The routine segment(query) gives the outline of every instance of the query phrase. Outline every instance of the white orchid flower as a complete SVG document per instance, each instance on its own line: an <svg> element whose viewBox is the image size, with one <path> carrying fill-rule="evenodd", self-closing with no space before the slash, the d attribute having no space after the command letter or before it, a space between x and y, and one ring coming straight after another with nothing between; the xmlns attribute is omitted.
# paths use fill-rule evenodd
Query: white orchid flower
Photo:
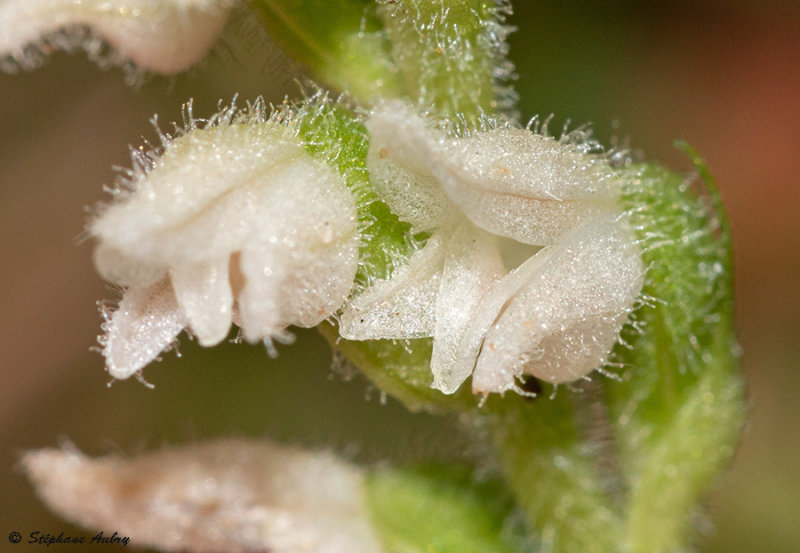
<svg viewBox="0 0 800 553"><path fill-rule="evenodd" d="M119 539L130 539L130 545L167 551L247 553L261 551L276 553L378 553L382 550L369 517L362 469L325 452L310 452L262 441L229 439L170 449L129 459L118 456L90 458L74 450L49 449L27 452L22 459L22 466L33 482L39 495L49 507L66 518L91 529L114 529Z"/></svg>
<svg viewBox="0 0 800 553"><path fill-rule="evenodd" d="M210 47L226 20L232 4L231 0L30 0L0 0L0 62L0 66L13 69L16 65L26 69L38 66L49 51L84 49L91 55L105 57L107 63L130 61L137 66L154 72L169 74L185 70L201 58ZM111 46L111 52L103 54L103 43Z"/></svg>
<svg viewBox="0 0 800 553"><path fill-rule="evenodd" d="M427 244L388 280L376 283L351 300L341 316L341 333L346 339L411 338L433 336L433 387L452 394L471 374L475 393L521 391L515 381L526 373L553 383L573 381L604 365L641 290L643 274L642 257L620 207L621 180L606 158L591 152L592 145L570 137L559 140L527 130L502 125L456 138L435 127L404 102L393 101L375 107L366 125L372 135L367 165L372 183L383 201L416 232L433 232ZM518 267L505 265L498 249L498 240L543 247Z"/></svg>
<svg viewBox="0 0 800 553"><path fill-rule="evenodd" d="M100 241L94 260L103 277L126 288L120 307L107 318L105 336L101 339L109 373L116 378L126 378L136 373L172 343L179 332L188 327L204 346L212 346L225 338L234 319L249 342L280 338L288 325L312 327L334 314L348 295L357 270L359 235L357 228L355 201L340 174L324 161L309 155L291 127L265 117L260 103L241 115L229 108L201 128L195 124L177 139L167 139L162 153L149 167L132 170L128 191L106 208L90 226L90 233Z"/></svg>

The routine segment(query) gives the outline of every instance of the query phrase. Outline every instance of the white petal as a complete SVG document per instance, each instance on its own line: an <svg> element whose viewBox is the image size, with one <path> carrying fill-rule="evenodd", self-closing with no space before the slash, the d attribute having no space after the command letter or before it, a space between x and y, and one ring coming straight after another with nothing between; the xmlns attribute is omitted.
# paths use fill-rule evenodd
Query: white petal
<svg viewBox="0 0 800 553"><path fill-rule="evenodd" d="M452 206L430 170L427 163L419 160L416 149L416 128L409 126L403 120L407 114L403 103L390 102L376 109L366 124L371 136L367 159L367 166L372 187L378 195L400 219L410 223L414 233L429 231L440 226L446 221Z"/></svg>
<svg viewBox="0 0 800 553"><path fill-rule="evenodd" d="M92 530L103 529L107 538L113 531L130 539L131 546L192 553L269 551L273 553L379 553L381 549L369 519L361 470L326 453L317 453L260 442L231 439L209 443L171 449L130 459L115 456L93 459L74 451L42 450L25 453L22 464L44 502L57 513Z"/></svg>
<svg viewBox="0 0 800 553"><path fill-rule="evenodd" d="M488 231L529 244L542 245L552 243L565 232L601 215L619 212L620 182L605 158L588 154L578 145L537 134L525 129L505 128L477 132L465 138L450 138L442 131L433 128L407 104L395 101L380 105L372 114L368 127L385 141L386 156L412 174L401 181L400 190L390 190L389 197L397 197L397 203L415 205L416 198L404 188L420 187L415 191L422 199L433 195L427 177L421 182L412 175L430 175L436 179L449 200L461 209L472 222ZM441 205L448 206L443 200L435 199L434 205ZM396 207L399 213L405 213L409 208Z"/></svg>
<svg viewBox="0 0 800 553"><path fill-rule="evenodd" d="M281 322L281 303L284 283L290 270L283 261L287 258L288 254L281 255L277 248L262 244L260 248L256 244L243 251L241 255L241 271L247 281L238 298L239 316L245 339L251 342L256 342L277 333L284 328Z"/></svg>
<svg viewBox="0 0 800 553"><path fill-rule="evenodd" d="M165 279L147 288L131 288L126 291L118 308L107 323L106 334L101 340L104 346L103 351L108 372L116 379L126 379L150 363L165 349L171 345L186 325L186 321L178 308L170 282Z"/></svg>
<svg viewBox="0 0 800 553"><path fill-rule="evenodd" d="M520 291L515 295L486 336L473 376L473 389L476 393L501 392L515 388L515 379L525 373L552 383L573 381L584 376L605 363L641 290L644 271L639 250L630 230L622 223L609 216L571 232L560 243L545 248L533 257L544 257Z"/></svg>
<svg viewBox="0 0 800 553"><path fill-rule="evenodd" d="M511 298L520 291L533 274L536 274L547 261L552 254L552 250L544 248L517 267L501 278L485 293L462 335L450 370L454 375L473 374L478 356L487 334Z"/></svg>
<svg viewBox="0 0 800 553"><path fill-rule="evenodd" d="M189 326L197 337L200 344L204 346L213 346L223 340L229 332L232 317L233 295L229 279L229 258L225 257L215 262L203 263L173 267L170 271L170 277L179 308L185 317Z"/></svg>
<svg viewBox="0 0 800 553"><path fill-rule="evenodd" d="M406 264L396 269L390 279L376 282L354 298L344 308L340 317L339 328L342 338L352 340L389 339L405 339L429 337L434 333L436 300L439 293L445 251L442 238L435 233L423 248L412 255Z"/></svg>
<svg viewBox="0 0 800 553"><path fill-rule="evenodd" d="M326 164L302 152L288 163L270 168L269 181L253 190L247 202L253 219L250 235L242 252L241 267L246 282L238 300L246 338L253 341L268 337L290 325L313 326L332 315L342 304L350 292L357 268L359 236L357 230L355 200L338 173Z"/></svg>
<svg viewBox="0 0 800 553"><path fill-rule="evenodd" d="M448 394L452 393L471 375L472 367L463 363L457 363L458 349L486 291L506 272L493 236L477 229L467 222L459 226L449 239L439 292L435 306L436 318L432 356L430 365L434 378L432 386Z"/></svg>
<svg viewBox="0 0 800 553"><path fill-rule="evenodd" d="M178 0L164 1L142 0L86 0L78 2L71 0L5 0L0 7L0 58L9 56L26 69L39 63L43 52L57 48L97 48L91 44L93 37L69 32L57 39L49 40L52 35L61 29L71 30L75 26L87 26L116 50L115 58L129 59L138 65L158 73L172 73L185 70L201 58L213 42L226 19L231 3L227 0Z"/></svg>

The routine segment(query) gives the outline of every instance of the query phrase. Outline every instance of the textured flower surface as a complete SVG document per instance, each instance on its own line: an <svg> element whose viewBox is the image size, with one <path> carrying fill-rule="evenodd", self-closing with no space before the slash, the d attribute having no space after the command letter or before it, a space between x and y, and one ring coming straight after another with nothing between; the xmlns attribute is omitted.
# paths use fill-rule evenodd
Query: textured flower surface
<svg viewBox="0 0 800 553"><path fill-rule="evenodd" d="M518 391L517 379L526 373L553 383L573 381L604 365L641 291L644 271L641 256L619 202L623 178L580 132L559 140L499 121L486 121L486 129L457 138L438 129L403 102L388 102L374 109L367 123L372 138L368 160L371 178L382 200L417 232L432 232L430 240L391 279L379 282L353 299L341 315L341 333L347 339L410 338L434 336L431 365L435 388L451 394L472 374L474 393ZM518 266L502 258L500 245L522 252L531 245L543 247Z"/></svg>
<svg viewBox="0 0 800 553"><path fill-rule="evenodd" d="M241 111L231 105L205 122L186 111L183 128L133 153L133 163L89 226L99 272L122 292L117 308L104 308L103 352L112 378L136 376L186 329L204 347L220 343L236 323L241 337L252 342L290 339L287 326L317 326L336 351L359 369L385 397L392 396L411 409L452 415L436 434L460 449L450 453L398 444L396 458L360 468L329 455L245 440L224 440L133 457L89 458L72 449L29 452L21 462L42 500L59 514L94 531L111 528L131 536L131 543L167 551L254 553L518 553L522 551L668 553L692 548L697 507L734 450L744 411L733 324L731 240L727 218L712 178L698 154L684 146L703 182L602 149L582 128L553 138L543 128L517 124L512 64L507 60L510 6L507 0L250 0L240 6L329 90L272 108L258 102ZM33 67L56 48L82 49L104 62L165 73L184 69L202 55L225 20L229 0L0 0L0 68ZM280 402L297 406L288 419L301 430L325 417L335 437L345 420L304 401L292 386ZM551 390L612 366L617 377L569 386L533 402L522 396ZM363 427L351 451L360 459L376 458ZM244 397L224 372L225 392L238 404ZM249 422L259 418L265 397L245 412ZM380 439L402 440L393 420ZM450 437L457 419L466 441Z"/></svg>
<svg viewBox="0 0 800 553"><path fill-rule="evenodd" d="M159 73L174 73L187 69L201 58L212 44L227 18L232 2L225 0L174 0L168 1L146 0L3 0L0 4L0 67L11 69L19 66L26 69L38 66L52 50L83 49L104 63L122 63L129 61L139 67ZM111 47L110 51L105 50L106 43Z"/></svg>
<svg viewBox="0 0 800 553"><path fill-rule="evenodd" d="M190 551L194 553L269 551L275 553L377 553L381 550L368 518L362 470L327 453L306 451L265 442L228 439L161 451L133 458L115 457L91 458L73 450L39 450L24 454L21 464L36 486L40 496L53 510L88 528L114 528L122 535L131 537L132 546L146 546L167 551Z"/></svg>
<svg viewBox="0 0 800 553"><path fill-rule="evenodd" d="M179 138L166 138L161 156L141 154L116 201L106 207L91 225L90 232L100 241L95 256L97 268L106 279L126 288L118 309L106 317L106 335L101 339L109 373L116 378L128 378L154 359L187 326L205 347L216 344L226 337L234 319L249 342L282 337L288 325L312 327L333 314L349 294L357 268L359 235L357 230L354 198L336 170L307 153L291 128L266 118L260 103L239 114L232 106L205 124L193 122Z"/></svg>

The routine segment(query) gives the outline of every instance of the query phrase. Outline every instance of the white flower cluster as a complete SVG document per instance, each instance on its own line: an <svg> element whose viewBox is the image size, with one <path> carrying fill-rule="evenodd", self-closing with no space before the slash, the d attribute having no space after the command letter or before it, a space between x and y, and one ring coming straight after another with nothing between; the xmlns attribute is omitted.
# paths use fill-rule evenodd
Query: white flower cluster
<svg viewBox="0 0 800 553"><path fill-rule="evenodd" d="M232 106L200 129L196 124L178 139L167 139L163 152L150 167L132 172L129 192L107 207L90 226L90 233L100 241L95 257L97 268L106 279L126 288L118 309L109 316L101 343L110 375L123 379L137 373L170 345L184 328L190 328L204 347L216 344L227 336L232 320L241 327L245 340L254 341L280 338L288 325L313 327L336 312L349 293L357 270L359 235L357 228L355 200L340 174L324 161L310 156L291 128L265 117L263 107L258 105L248 113L236 114Z"/></svg>
<svg viewBox="0 0 800 553"><path fill-rule="evenodd" d="M373 185L383 201L416 232L431 232L430 240L390 279L376 283L351 300L340 317L340 334L351 340L433 337L433 387L452 394L471 374L475 393L520 391L516 380L525 373L553 383L577 380L605 364L642 288L643 270L640 251L621 211L621 178L604 157L588 153L584 144L566 139L558 140L526 130L501 126L456 139L437 129L405 103L394 101L375 107L367 123L371 138L368 167ZM504 261L499 242L510 240L522 245L544 246L517 267Z"/></svg>
<svg viewBox="0 0 800 553"><path fill-rule="evenodd" d="M95 259L102 276L126 288L119 308L108 317L103 345L108 371L117 379L137 374L187 328L207 347L226 338L232 321L237 323L248 341L279 339L288 325L311 327L339 312L340 335L351 340L434 338L431 367L435 388L451 394L471 375L474 393L521 391L517 381L526 374L554 383L573 381L606 364L640 292L644 273L641 254L620 205L621 177L604 156L590 153L591 145L571 137L559 140L527 130L501 125L456 138L436 128L407 104L396 100L373 108L366 123L371 139L366 163L375 192L415 232L431 236L388 280L377 280L348 300L358 265L359 236L355 201L342 176L325 161L309 155L290 124L265 117L263 106L253 115L224 111L209 123L168 141L149 169L132 173L130 191L109 207L91 224L91 233L100 240Z"/></svg>

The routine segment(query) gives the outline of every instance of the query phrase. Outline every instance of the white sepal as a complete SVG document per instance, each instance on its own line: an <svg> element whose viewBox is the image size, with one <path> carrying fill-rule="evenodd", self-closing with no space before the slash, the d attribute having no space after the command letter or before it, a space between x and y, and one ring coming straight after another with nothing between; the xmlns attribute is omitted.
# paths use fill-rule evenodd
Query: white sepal
<svg viewBox="0 0 800 553"><path fill-rule="evenodd" d="M577 227L600 215L619 212L620 180L604 157L588 153L585 146L567 137L561 140L524 129L503 126L461 137L453 137L434 127L419 115L413 107L400 101L382 103L373 110L367 124L382 155L371 155L370 174L380 195L400 217L426 229L445 222L454 205L475 224L490 232L528 244L543 245L555 242L564 232ZM393 176L395 184L386 184Z"/></svg>
<svg viewBox="0 0 800 553"><path fill-rule="evenodd" d="M130 546L191 553L252 553L268 551L272 553L379 553L381 549L369 519L361 469L324 452L310 452L266 442L229 439L202 444L169 449L128 459L117 456L90 458L76 451L50 449L27 452L22 459L22 465L43 501L55 512L94 531L101 529L130 539Z"/></svg>
<svg viewBox="0 0 800 553"><path fill-rule="evenodd" d="M477 393L502 392L516 388L516 379L525 373L554 384L576 380L604 365L641 291L644 271L640 251L630 230L616 218L608 217L579 228L567 234L558 244L546 247L531 258L537 261L526 275L525 283L511 299L485 337L473 376L473 391Z"/></svg>
<svg viewBox="0 0 800 553"><path fill-rule="evenodd" d="M390 102L375 109L365 124L370 134L370 143L367 159L371 185L380 198L402 220L411 224L413 233L430 231L442 225L452 213L452 205L431 171L429 161L423 158L420 149L432 130L428 130L418 116L409 112L404 103Z"/></svg>
<svg viewBox="0 0 800 553"><path fill-rule="evenodd" d="M407 263L397 268L390 279L378 281L350 300L340 314L339 327L341 337L351 340L386 339L406 339L430 337L434 332L436 299L439 293L445 250L442 239L435 235L429 239L424 247L411 255Z"/></svg>
<svg viewBox="0 0 800 553"><path fill-rule="evenodd" d="M152 361L164 350L173 344L177 336L186 327L186 318L178 307L172 287L168 279L164 279L146 288L131 287L127 290L118 307L108 318L104 326L105 334L100 340L106 362L106 368L111 376L118 379L125 379L135 374Z"/></svg>

